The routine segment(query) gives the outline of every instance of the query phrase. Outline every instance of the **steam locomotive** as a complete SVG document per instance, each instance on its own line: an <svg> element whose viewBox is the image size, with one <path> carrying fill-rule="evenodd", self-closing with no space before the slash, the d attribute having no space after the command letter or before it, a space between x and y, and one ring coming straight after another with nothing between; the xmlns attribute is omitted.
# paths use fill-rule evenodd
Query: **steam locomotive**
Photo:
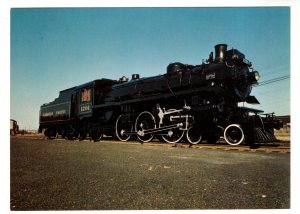
<svg viewBox="0 0 300 214"><path fill-rule="evenodd" d="M121 141L127 141L135 137L141 142L149 142L155 137L170 143L176 143L182 140L186 140L191 144L197 144L203 141L210 143L216 143L222 136L229 145L237 145L243 143L252 144L256 142L271 142L276 141L273 130L282 128L282 122L272 114L265 114L260 110L240 106L239 103L259 104L259 102L251 93L252 86L258 83L260 77L258 72L253 70L251 62L246 59L244 54L236 49L227 50L227 44L217 44L215 48L215 55L211 52L208 59L197 65L190 65L177 62L167 65L167 73L147 78L140 78L139 74L133 74L131 80L123 76L119 80L103 79L98 79L85 84L60 91L58 98L51 102L40 106L40 121L39 132L50 138L61 136L68 139L84 139L88 137L96 141L101 139L103 134L117 137Z"/></svg>

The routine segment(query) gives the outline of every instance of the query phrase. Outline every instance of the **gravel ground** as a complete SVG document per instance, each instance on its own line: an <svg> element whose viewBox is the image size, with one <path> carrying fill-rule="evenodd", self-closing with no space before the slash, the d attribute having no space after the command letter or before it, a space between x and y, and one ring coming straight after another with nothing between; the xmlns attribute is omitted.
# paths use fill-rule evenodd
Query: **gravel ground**
<svg viewBox="0 0 300 214"><path fill-rule="evenodd" d="M135 143L127 144L103 142L94 143L86 141L82 142L74 141L11 138L11 210L113 210L184 209L241 209L290 208L290 154L258 152L232 151L205 149L193 149L164 146L152 146Z"/></svg>

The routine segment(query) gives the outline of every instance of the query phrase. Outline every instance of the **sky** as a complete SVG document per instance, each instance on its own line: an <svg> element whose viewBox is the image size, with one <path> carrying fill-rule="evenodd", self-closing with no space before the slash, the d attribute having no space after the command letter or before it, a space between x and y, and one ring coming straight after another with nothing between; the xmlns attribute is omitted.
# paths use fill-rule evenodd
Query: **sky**
<svg viewBox="0 0 300 214"><path fill-rule="evenodd" d="M21 129L38 129L39 123L39 109L42 104L52 101L58 96L59 91L97 79L105 78L116 79L124 75L128 77L137 72L143 78L165 73L167 65L172 62L180 62L193 65L200 64L203 59L207 59L216 44L223 43L228 44L228 48L236 48L246 55L247 59L251 61L255 70L259 71L261 77L260 82L284 76L290 75L290 7L224 7L222 8L64 8L12 8L10 12L11 23L10 40L10 117L18 121ZM278 115L290 115L290 78L278 82L253 88L252 94L262 103L252 107L263 110L267 113L274 112Z"/></svg>

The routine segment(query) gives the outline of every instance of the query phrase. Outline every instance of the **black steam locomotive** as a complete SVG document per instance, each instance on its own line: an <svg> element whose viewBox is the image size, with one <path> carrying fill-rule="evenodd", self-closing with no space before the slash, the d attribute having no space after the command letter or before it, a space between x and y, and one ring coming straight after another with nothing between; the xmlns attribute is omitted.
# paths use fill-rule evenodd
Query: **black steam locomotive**
<svg viewBox="0 0 300 214"><path fill-rule="evenodd" d="M216 143L222 135L228 144L237 145L243 142L247 143L275 141L274 130L282 127L282 122L276 119L273 114L263 114L260 110L239 106L239 103L246 102L252 104L260 103L255 97L250 95L252 87L259 79L259 73L253 70L251 63L246 59L244 54L236 49L227 50L227 44L220 44L215 46L215 58L212 51L208 59L199 65L188 65L177 62L168 64L166 74L141 79L138 74L133 74L131 80L123 76L120 80L100 79L61 91L58 97L52 102L42 105L40 111L40 121L39 132L44 132L45 136L52 138L59 136L70 139L76 138L83 139L88 137L99 141L103 134L117 137L120 141L127 141L131 138L136 137L142 142L151 141L155 136L169 143L176 143L183 139L192 144L196 144L204 140L208 143Z"/></svg>

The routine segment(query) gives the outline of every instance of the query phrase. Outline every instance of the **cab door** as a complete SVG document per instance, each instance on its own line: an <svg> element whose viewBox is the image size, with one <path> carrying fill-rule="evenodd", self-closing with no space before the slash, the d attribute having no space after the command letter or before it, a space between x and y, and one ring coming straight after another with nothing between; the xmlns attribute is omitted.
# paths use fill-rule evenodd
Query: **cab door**
<svg viewBox="0 0 300 214"><path fill-rule="evenodd" d="M77 106L78 102L78 93L76 92L72 94L71 97L71 105L70 114L70 118L77 118L78 114L78 104Z"/></svg>

